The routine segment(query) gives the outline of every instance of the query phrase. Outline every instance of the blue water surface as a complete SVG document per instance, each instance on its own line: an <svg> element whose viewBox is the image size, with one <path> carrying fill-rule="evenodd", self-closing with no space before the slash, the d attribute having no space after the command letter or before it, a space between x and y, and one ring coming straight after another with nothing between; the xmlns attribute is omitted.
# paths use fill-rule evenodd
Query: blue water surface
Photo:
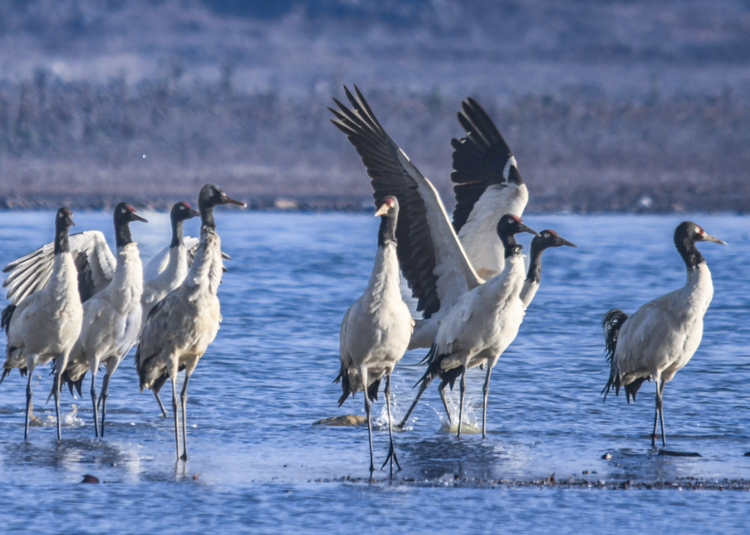
<svg viewBox="0 0 750 535"><path fill-rule="evenodd" d="M224 248L232 257L219 292L224 323L191 379L188 406L190 461L175 464L172 419L162 419L149 391L140 394L131 356L120 366L111 383L105 439L95 440L90 402L63 394L62 410L66 415L62 442L56 442L53 403L43 404L52 382L45 368L35 371L35 413L45 425L31 428L28 442L23 442L24 381L15 370L0 386L0 521L2 532L93 533L303 532L331 534L437 532L500 533L616 531L625 533L693 531L743 533L750 494L740 491L690 490L598 490L596 482L678 482L690 477L712 482L750 478L750 410L750 325L750 227L747 217L728 215L623 216L529 215L524 221L537 230L552 228L579 246L545 252L542 285L515 340L499 361L492 376L487 439L469 433L458 439L447 430L435 386L427 390L406 431L395 434L402 470L390 484L386 472L375 472L375 483L368 482L367 430L363 426L331 427L311 424L326 417L364 413L361 394L337 408L338 336L342 315L363 290L372 269L378 221L368 214L253 213L217 209L217 224ZM729 245L699 244L714 277L715 297L705 319L704 339L696 355L666 388L664 398L669 449L700 453L701 457L667 457L650 450L654 384L645 382L634 405L612 395L603 404L600 392L608 377L601 328L602 315L613 306L632 313L643 303L684 284L685 268L672 243L673 228L684 219L693 219ZM11 260L52 239L53 212L0 212L0 263ZM411 400L425 350L409 352L396 369L393 387L395 418L403 415ZM169 242L168 214L146 213L149 223L131 225L145 260ZM558 483L569 478L591 480L592 488L493 485L498 480L529 481L553 475ZM77 212L75 230L100 229L112 241L111 213ZM482 370L468 373L469 421L481 416ZM388 450L384 403L376 403L375 457L382 462ZM93 474L107 484L79 485L84 474ZM198 233L195 219L186 223L186 233ZM169 407L169 385L161 392Z"/></svg>

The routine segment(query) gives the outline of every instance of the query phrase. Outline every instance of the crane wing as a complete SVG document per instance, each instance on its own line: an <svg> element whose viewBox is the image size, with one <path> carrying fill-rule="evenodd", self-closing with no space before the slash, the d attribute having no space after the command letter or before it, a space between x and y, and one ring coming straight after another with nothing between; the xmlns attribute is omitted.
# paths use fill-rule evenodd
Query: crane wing
<svg viewBox="0 0 750 535"><path fill-rule="evenodd" d="M462 104L462 108L458 115L458 120L466 132L466 137L452 140L453 154L453 170L450 178L454 183L456 206L453 215L453 226L472 265L479 275L486 279L502 271L504 264L503 248L496 231L496 226L501 216L509 213L521 217L528 199L528 191L518 171L516 161L509 147L488 115L473 99L467 98Z"/></svg>
<svg viewBox="0 0 750 535"><path fill-rule="evenodd" d="M509 184L523 184L515 159L509 147L491 119L476 101L471 98L462 101L462 108L458 115L458 120L466 132L466 137L459 139L452 139L451 144L454 149L453 156L453 170L450 178L455 184L454 189L456 205L453 215L453 227L458 233L467 221L477 202L491 185L499 189L506 189ZM507 212L497 211L498 219Z"/></svg>
<svg viewBox="0 0 750 535"><path fill-rule="evenodd" d="M344 133L360 155L370 177L376 202L388 195L396 195L401 207L397 224L398 256L401 269L418 303L417 309L427 318L455 300L464 293L482 283L465 254L434 186L419 171L383 129L359 90L355 85L356 98L345 86L345 91L352 110L334 98L339 110L329 108L336 118L332 123Z"/></svg>
<svg viewBox="0 0 750 535"><path fill-rule="evenodd" d="M70 250L78 271L79 292L83 303L108 285L115 271L116 261L102 233L98 231L87 231L69 236ZM45 287L51 274L54 263L54 243L47 243L36 250L6 265L2 272L9 273L2 286L8 288L6 298L16 305L33 293Z"/></svg>

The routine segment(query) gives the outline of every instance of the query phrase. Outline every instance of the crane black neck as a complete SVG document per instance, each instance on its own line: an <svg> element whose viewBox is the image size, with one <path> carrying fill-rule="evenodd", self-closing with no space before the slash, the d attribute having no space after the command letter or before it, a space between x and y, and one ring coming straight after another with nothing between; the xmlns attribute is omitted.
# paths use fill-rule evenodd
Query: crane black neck
<svg viewBox="0 0 750 535"><path fill-rule="evenodd" d="M178 247L183 241L183 220L177 219L172 219L172 241L170 245L171 248Z"/></svg>
<svg viewBox="0 0 750 535"><path fill-rule="evenodd" d="M378 234L378 246L382 247L389 242L397 244L396 231L397 218L395 213L390 213L382 216Z"/></svg>
<svg viewBox="0 0 750 535"><path fill-rule="evenodd" d="M500 234L499 236L501 241L503 244L505 253L504 258L507 259L511 257L516 254L520 253L523 247L516 242L514 234Z"/></svg>
<svg viewBox="0 0 750 535"><path fill-rule="evenodd" d="M58 219L56 222L55 238L54 243L54 254L57 255L63 253L70 253L69 238L69 226Z"/></svg>
<svg viewBox="0 0 750 535"><path fill-rule="evenodd" d="M115 223L115 230L116 246L118 249L132 243L131 234L128 221L118 220Z"/></svg>
<svg viewBox="0 0 750 535"><path fill-rule="evenodd" d="M688 271L691 271L703 263L705 263L705 259L697 248L694 237L678 229L674 237L675 246L686 264Z"/></svg>
<svg viewBox="0 0 750 535"><path fill-rule="evenodd" d="M538 240L534 239L531 244L531 257L526 280L530 282L540 282L541 278L542 262L542 254L546 248L541 245Z"/></svg>
<svg viewBox="0 0 750 535"><path fill-rule="evenodd" d="M203 233L204 229L206 230L215 231L216 225L213 215L214 204L201 204L199 208L201 220L201 230Z"/></svg>

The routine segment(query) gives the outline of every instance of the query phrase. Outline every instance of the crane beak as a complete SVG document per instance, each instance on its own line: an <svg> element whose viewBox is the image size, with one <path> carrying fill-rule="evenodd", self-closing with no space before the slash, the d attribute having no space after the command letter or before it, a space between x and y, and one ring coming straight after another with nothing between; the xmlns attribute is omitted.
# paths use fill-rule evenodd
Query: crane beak
<svg viewBox="0 0 750 535"><path fill-rule="evenodd" d="M568 246L570 247L577 248L577 246L571 242L564 239L560 237L558 237L559 241L557 245L560 246Z"/></svg>
<svg viewBox="0 0 750 535"><path fill-rule="evenodd" d="M386 215L389 209L390 209L390 205L387 203L383 203L374 214L376 217Z"/></svg>
<svg viewBox="0 0 750 535"><path fill-rule="evenodd" d="M705 232L705 236L703 238L704 241L709 241L720 244L727 245L724 241L713 236Z"/></svg>
<svg viewBox="0 0 750 535"><path fill-rule="evenodd" d="M240 201L231 198L223 194L222 199L222 204L234 204L244 208L246 207L246 204Z"/></svg>
<svg viewBox="0 0 750 535"><path fill-rule="evenodd" d="M200 214L198 211L191 208L189 208L187 212L188 216L188 220L190 218L198 217Z"/></svg>
<svg viewBox="0 0 750 535"><path fill-rule="evenodd" d="M136 214L131 212L131 214L132 220L139 221L146 223L148 223L148 221L144 218Z"/></svg>
<svg viewBox="0 0 750 535"><path fill-rule="evenodd" d="M520 222L519 231L520 232L526 232L538 237L540 236L539 233L530 228L524 224Z"/></svg>

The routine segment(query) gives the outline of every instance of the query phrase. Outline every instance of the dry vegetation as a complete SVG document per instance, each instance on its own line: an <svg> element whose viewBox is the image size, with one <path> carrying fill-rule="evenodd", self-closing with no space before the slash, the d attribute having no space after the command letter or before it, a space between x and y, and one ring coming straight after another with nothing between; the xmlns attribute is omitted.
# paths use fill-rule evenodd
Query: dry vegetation
<svg viewBox="0 0 750 535"><path fill-rule="evenodd" d="M707 8L699 3L612 2L601 8L595 2L555 3L470 2L465 9L424 1L407 2L401 11L393 6L356 13L344 3L286 3L287 11L262 13L223 13L216 2L180 1L102 2L40 0L0 4L0 64L7 76L0 83L0 203L6 206L108 205L123 196L159 206L179 197L191 197L203 183L213 180L257 206L271 206L282 197L305 207L360 208L371 193L361 164L346 140L328 121L331 96L343 97L341 82L358 81L382 123L426 175L449 197L450 138L462 134L455 117L461 99L470 94L486 107L512 147L532 195L531 210L603 211L608 210L750 210L750 15L742 3L724 1ZM493 23L511 28L510 32L493 32Z"/></svg>

